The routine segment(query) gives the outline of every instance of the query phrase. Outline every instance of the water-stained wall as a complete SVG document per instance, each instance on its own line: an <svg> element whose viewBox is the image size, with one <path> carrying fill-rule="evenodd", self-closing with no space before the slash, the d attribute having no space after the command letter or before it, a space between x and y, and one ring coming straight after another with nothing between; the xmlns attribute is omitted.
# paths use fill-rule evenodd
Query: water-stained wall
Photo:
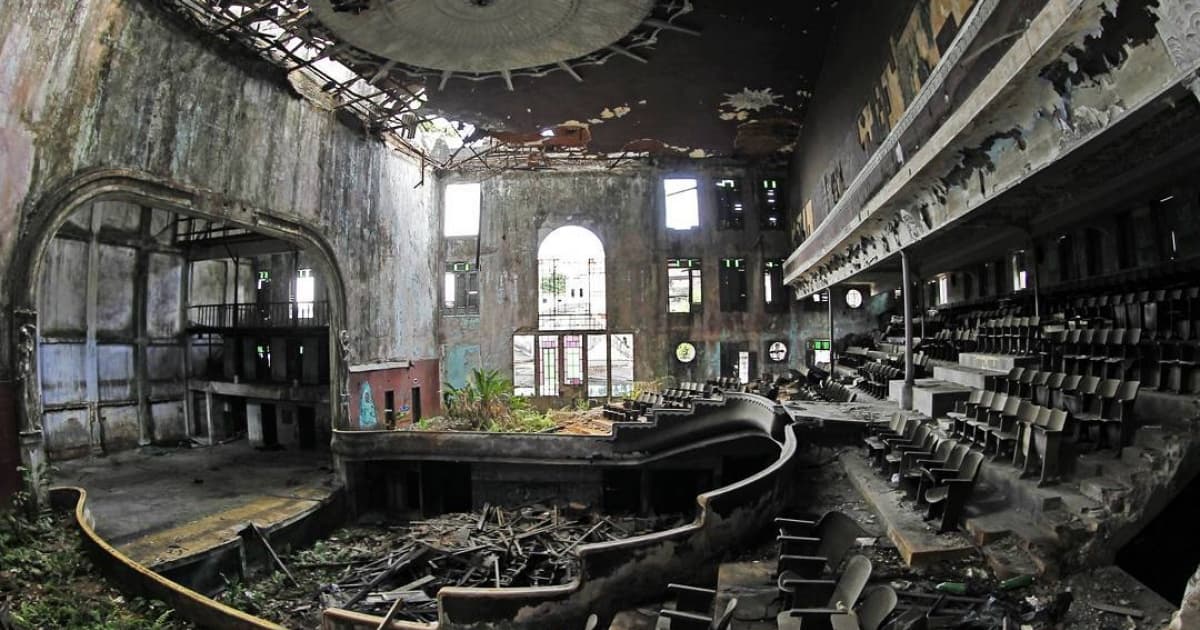
<svg viewBox="0 0 1200 630"><path fill-rule="evenodd" d="M254 222L260 212L305 226L328 246L345 288L345 321L349 342L348 362L436 358L434 265L437 227L432 180L417 161L373 139L340 118L337 112L321 110L300 96L279 70L199 36L170 20L151 4L133 0L96 0L61 3L48 0L17 0L0 4L0 200L0 273L7 285L0 296L0 383L17 378L18 354L12 346L12 293L6 283L29 262L13 260L20 244L46 236L27 232L38 204L75 175L88 169L119 168L149 174L191 189L207 190L248 208L244 219ZM41 321L55 316L41 311Z"/></svg>
<svg viewBox="0 0 1200 630"><path fill-rule="evenodd" d="M769 312L764 303L764 260L784 258L791 251L787 229L762 229L756 186L777 174L736 166L689 164L676 167L646 166L625 169L570 172L509 172L489 178L447 177L445 183L481 181L481 241L478 245L480 301L479 315L443 315L440 325L444 380L455 385L477 367L497 369L507 378L512 375L513 333L532 334L538 330L538 248L544 238L556 228L575 224L593 231L604 245L608 331L634 334L635 381L665 378L699 382L722 375L733 376L730 366L721 366L722 347L740 345L757 355L757 370L774 372L803 363L808 340L828 337L828 306L792 303L782 312ZM702 260L700 313L668 313L667 260L676 258L698 258ZM698 179L700 226L689 230L666 229L662 179L670 176ZM723 312L720 300L719 264L722 258L745 258L748 291L745 312ZM728 178L739 180L746 206L743 229L719 229L715 181ZM870 318L857 316L866 309L846 309L842 293L837 294L838 335L875 327ZM475 238L445 240L445 261L475 261ZM767 346L775 340L785 341L789 351L786 362L768 363ZM675 358L676 345L687 340L697 348L696 359L687 365Z"/></svg>

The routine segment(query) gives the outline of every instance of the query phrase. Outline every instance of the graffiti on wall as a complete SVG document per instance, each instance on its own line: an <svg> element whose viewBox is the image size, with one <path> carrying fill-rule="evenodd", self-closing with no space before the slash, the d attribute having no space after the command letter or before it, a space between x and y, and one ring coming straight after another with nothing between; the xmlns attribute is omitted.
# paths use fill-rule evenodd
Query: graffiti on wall
<svg viewBox="0 0 1200 630"><path fill-rule="evenodd" d="M378 424L378 417L370 383L363 380L361 387L361 391L359 409L359 427L363 429L375 429Z"/></svg>

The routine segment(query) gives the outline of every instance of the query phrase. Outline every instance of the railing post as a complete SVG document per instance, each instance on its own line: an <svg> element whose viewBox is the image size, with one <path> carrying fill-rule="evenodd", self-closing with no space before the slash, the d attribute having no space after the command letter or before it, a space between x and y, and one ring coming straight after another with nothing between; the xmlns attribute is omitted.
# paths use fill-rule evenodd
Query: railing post
<svg viewBox="0 0 1200 630"><path fill-rule="evenodd" d="M900 249L901 260L903 309L904 319L904 384L901 390L900 405L903 410L913 410L913 390L915 375L913 358L912 286L911 282L908 256L905 249Z"/></svg>

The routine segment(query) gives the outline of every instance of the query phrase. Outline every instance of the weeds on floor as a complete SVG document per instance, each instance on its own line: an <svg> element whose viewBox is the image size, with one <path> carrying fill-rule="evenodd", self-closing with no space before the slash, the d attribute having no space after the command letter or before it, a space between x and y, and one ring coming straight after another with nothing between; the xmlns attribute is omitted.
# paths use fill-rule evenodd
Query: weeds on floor
<svg viewBox="0 0 1200 630"><path fill-rule="evenodd" d="M33 496L23 491L16 496L11 506L0 508L0 627L94 630L154 630L192 627L174 617L173 611L160 602L138 598L127 599L104 581L85 556L78 532L67 516L33 511ZM45 469L34 473L24 470L27 482L32 475L46 476Z"/></svg>

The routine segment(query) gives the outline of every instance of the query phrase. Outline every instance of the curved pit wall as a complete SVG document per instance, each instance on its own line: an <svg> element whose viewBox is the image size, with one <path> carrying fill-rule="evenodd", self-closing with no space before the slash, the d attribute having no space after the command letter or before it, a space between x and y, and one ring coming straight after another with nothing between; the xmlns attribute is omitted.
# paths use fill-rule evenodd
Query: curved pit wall
<svg viewBox="0 0 1200 630"><path fill-rule="evenodd" d="M438 624L392 623L396 629L531 630L583 628L588 614L598 614L603 628L613 615L635 603L660 600L669 582L715 582L717 568L727 550L741 547L766 527L788 500L798 439L783 408L757 395L730 393L719 399L697 401L695 410L657 410L651 423L614 423L612 436L581 436L413 432L335 432L333 450L340 466L383 459L487 459L532 464L571 461L588 465L634 466L753 435L768 438L778 446L778 457L768 467L742 480L697 496L697 518L685 526L621 540L579 546L580 576L571 583L552 587L506 588L443 588L438 594L439 620ZM376 628L383 619L331 608L325 612L325 629Z"/></svg>
<svg viewBox="0 0 1200 630"><path fill-rule="evenodd" d="M234 630L284 630L283 627L220 603L161 575L130 559L99 536L94 529L94 520L87 506L87 492L80 487L57 487L50 490L50 501L53 508L60 511L72 511L80 531L85 552L103 576L125 593L161 600L174 610L179 618L186 619L203 628L216 628Z"/></svg>

